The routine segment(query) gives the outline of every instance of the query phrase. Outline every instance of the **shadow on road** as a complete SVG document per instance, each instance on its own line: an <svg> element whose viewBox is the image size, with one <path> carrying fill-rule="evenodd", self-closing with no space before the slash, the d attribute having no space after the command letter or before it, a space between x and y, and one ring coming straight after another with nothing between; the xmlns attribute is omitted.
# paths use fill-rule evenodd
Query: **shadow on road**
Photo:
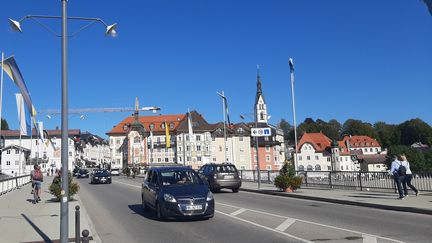
<svg viewBox="0 0 432 243"><path fill-rule="evenodd" d="M141 204L131 204L133 205L128 205L129 209L133 210L133 214L137 214L142 216L148 219L156 221L160 221L161 220L157 219L156 214L154 210L148 209L144 212ZM198 221L202 221L207 219L195 218L177 218L175 219L166 219L162 221L173 222L181 222Z"/></svg>

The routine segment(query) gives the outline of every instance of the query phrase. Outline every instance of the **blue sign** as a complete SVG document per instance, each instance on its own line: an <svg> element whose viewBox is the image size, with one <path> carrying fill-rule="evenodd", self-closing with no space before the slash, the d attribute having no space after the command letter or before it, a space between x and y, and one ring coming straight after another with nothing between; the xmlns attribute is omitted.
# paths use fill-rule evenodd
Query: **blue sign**
<svg viewBox="0 0 432 243"><path fill-rule="evenodd" d="M272 136L271 135L271 128L252 128L251 131L251 136L256 137Z"/></svg>

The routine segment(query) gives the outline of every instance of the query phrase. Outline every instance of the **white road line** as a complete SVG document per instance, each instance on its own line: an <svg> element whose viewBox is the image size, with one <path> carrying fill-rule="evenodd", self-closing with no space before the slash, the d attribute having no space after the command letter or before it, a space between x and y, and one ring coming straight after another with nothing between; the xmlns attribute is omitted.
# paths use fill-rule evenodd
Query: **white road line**
<svg viewBox="0 0 432 243"><path fill-rule="evenodd" d="M362 235L363 241L363 243L377 243L377 238L371 235Z"/></svg>
<svg viewBox="0 0 432 243"><path fill-rule="evenodd" d="M246 209L242 208L240 208L240 209L230 214L230 215L235 216L242 213L246 211Z"/></svg>
<svg viewBox="0 0 432 243"><path fill-rule="evenodd" d="M278 231L272 228L255 223L254 222L243 219L217 210L215 210L216 212L226 216L229 217L233 218L240 221L251 224L257 227L263 228L267 230L275 232L286 236L300 241L303 242L314 243L311 241L309 241L305 239L301 238L298 237L284 232Z"/></svg>
<svg viewBox="0 0 432 243"><path fill-rule="evenodd" d="M287 218L286 220L277 227L276 226L276 230L283 231L284 231L290 227L296 220L291 218Z"/></svg>
<svg viewBox="0 0 432 243"><path fill-rule="evenodd" d="M115 180L115 181L112 182L117 183L129 186L139 188L141 189L141 186L132 185L127 183L120 182Z"/></svg>
<svg viewBox="0 0 432 243"><path fill-rule="evenodd" d="M403 243L405 242L401 241L385 237L378 236L366 233L348 229L346 229L334 226L308 221L294 218L292 218L292 219L297 221L311 224L320 226L334 229L353 233L361 235L367 235L370 237L374 237L394 242ZM290 217L278 215L262 211L261 211L245 208L245 209L249 211L263 214L281 218L288 218ZM242 208L237 206L222 203L215 203L225 206L236 208Z"/></svg>

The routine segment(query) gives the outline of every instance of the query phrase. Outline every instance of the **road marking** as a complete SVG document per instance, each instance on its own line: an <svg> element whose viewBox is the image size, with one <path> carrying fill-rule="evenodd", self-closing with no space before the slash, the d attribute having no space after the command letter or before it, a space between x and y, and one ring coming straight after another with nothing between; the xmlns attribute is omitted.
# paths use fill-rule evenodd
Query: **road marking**
<svg viewBox="0 0 432 243"><path fill-rule="evenodd" d="M363 243L377 243L377 238L371 235L362 235L363 241Z"/></svg>
<svg viewBox="0 0 432 243"><path fill-rule="evenodd" d="M277 227L276 226L276 230L283 231L284 231L290 227L295 221L296 223L296 220L291 218L287 218L286 220Z"/></svg>
<svg viewBox="0 0 432 243"><path fill-rule="evenodd" d="M230 214L230 215L235 216L242 213L246 211L246 209L242 208L240 208L240 209Z"/></svg>
<svg viewBox="0 0 432 243"><path fill-rule="evenodd" d="M243 222L251 224L257 227L258 227L274 232L278 233L303 242L314 243L311 241L309 241L305 239L283 232L276 230L272 228L255 223L254 222L243 219L217 210L214 211L217 212L228 217L230 217Z"/></svg>
<svg viewBox="0 0 432 243"><path fill-rule="evenodd" d="M329 225L308 221L294 218L290 218L292 219L299 222L307 223L320 226L334 229L344 231L361 235L366 235L370 237L376 237L376 238L390 241L394 242L403 243L405 242L401 241L385 237L368 234L366 233L353 230L341 228L339 227ZM245 209L249 211L263 214L281 218L288 218L290 217L278 215L262 211L245 208ZM237 206L221 203L215 203L217 204L230 207L237 208L242 208Z"/></svg>
<svg viewBox="0 0 432 243"><path fill-rule="evenodd" d="M141 188L141 186L132 185L130 184L117 181L113 181L113 182L125 185L138 188Z"/></svg>

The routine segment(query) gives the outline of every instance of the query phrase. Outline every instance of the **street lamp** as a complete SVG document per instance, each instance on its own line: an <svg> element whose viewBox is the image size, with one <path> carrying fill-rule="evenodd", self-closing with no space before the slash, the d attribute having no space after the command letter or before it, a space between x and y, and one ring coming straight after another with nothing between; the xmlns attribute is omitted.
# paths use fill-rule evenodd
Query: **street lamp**
<svg viewBox="0 0 432 243"><path fill-rule="evenodd" d="M297 133L296 130L296 116L295 105L294 86L294 68L293 59L291 58L289 58L290 74L291 83L292 97L292 101L293 119L294 130L295 148L295 154L294 165L295 171L297 171L298 155Z"/></svg>
<svg viewBox="0 0 432 243"><path fill-rule="evenodd" d="M227 147L226 146L226 114L226 96L224 95L224 91L220 92L222 93L216 92L222 99L223 105L223 111L224 127L224 162L227 162L226 151Z"/></svg>
<svg viewBox="0 0 432 243"><path fill-rule="evenodd" d="M61 63L62 80L61 91L61 150L62 172L61 180L62 182L61 198L60 237L60 241L63 243L68 243L68 210L68 197L69 193L68 176L68 90L67 49L67 38L74 36L79 32L83 30L97 22L102 23L106 28L105 34L114 37L117 35L117 24L108 25L99 18L71 17L67 17L67 0L61 0L62 4L62 16L30 15L25 16L18 21L11 19L9 21L12 30L22 32L21 23L22 22L27 19L32 19L57 37L61 37L62 52ZM55 34L57 33L37 19L61 19L62 27L62 31L61 35ZM67 26L67 19L90 21L89 23L70 35L68 35Z"/></svg>

